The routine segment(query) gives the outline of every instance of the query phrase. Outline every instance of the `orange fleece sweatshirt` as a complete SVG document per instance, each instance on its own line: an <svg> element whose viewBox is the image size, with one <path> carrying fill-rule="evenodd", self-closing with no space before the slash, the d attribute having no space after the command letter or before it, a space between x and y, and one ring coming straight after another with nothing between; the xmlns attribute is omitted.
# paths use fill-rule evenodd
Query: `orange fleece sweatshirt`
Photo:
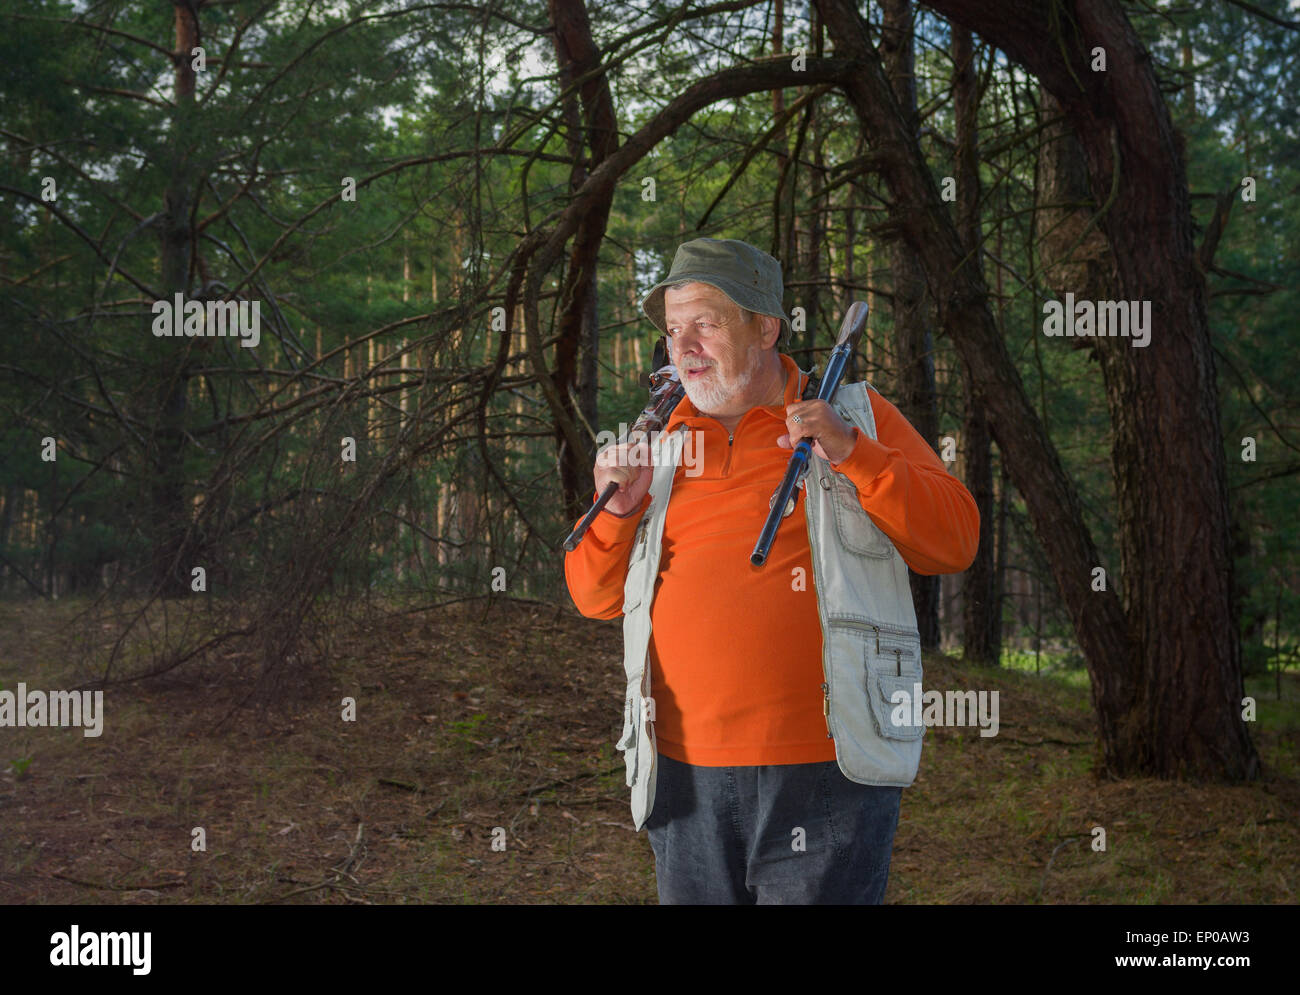
<svg viewBox="0 0 1300 995"><path fill-rule="evenodd" d="M798 399L807 380L789 356L779 357L788 374L784 405L758 406L747 412L730 436L718 420L700 415L688 398L681 399L664 430L683 422L695 433L695 467L678 466L665 520L662 552L651 612L650 658L658 750L676 760L703 766L793 764L836 759L823 714L822 634L818 618L803 496L782 524L765 566L755 568L748 559L768 513L768 501L783 476L791 453L776 444L785 431L785 407ZM917 573L934 574L962 571L974 560L980 524L974 499L894 406L874 391L868 391L879 440L869 439L855 428L856 444L850 455L833 467L855 484L862 506ZM565 556L566 581L576 606L588 618L620 617L626 569L638 522L650 502L648 494L638 509L624 518L602 510L577 548ZM805 577L804 591L793 580Z"/></svg>

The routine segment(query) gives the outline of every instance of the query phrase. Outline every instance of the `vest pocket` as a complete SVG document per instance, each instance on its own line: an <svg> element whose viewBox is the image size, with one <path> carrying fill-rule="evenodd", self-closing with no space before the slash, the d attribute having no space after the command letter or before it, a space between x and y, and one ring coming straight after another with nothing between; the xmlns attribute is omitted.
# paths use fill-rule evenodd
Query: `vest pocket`
<svg viewBox="0 0 1300 995"><path fill-rule="evenodd" d="M626 768L626 784L631 787L637 778L642 752L648 748L653 754L655 743L653 724L653 699L646 696L643 684L645 677L644 671L626 684L622 734L615 747L623 751ZM646 763L650 762L647 754Z"/></svg>
<svg viewBox="0 0 1300 995"><path fill-rule="evenodd" d="M830 503L839 540L845 549L857 555L883 559L892 557L895 549L891 541L875 524L863 509L855 486L846 476L833 470L830 466L823 463L819 469L821 474L818 478L809 480L809 486L818 486L830 491Z"/></svg>
<svg viewBox="0 0 1300 995"><path fill-rule="evenodd" d="M624 752L624 757L626 768L626 782L629 787L633 784L636 772L637 710L637 699L634 695L633 691L630 687L625 699L623 728L621 736L616 744L616 748Z"/></svg>
<svg viewBox="0 0 1300 995"><path fill-rule="evenodd" d="M920 661L919 638L879 631L874 646L869 639L864 649L864 668L868 696L877 731L882 738L899 741L915 741L924 735L924 724L918 720L923 672Z"/></svg>
<svg viewBox="0 0 1300 995"><path fill-rule="evenodd" d="M903 634L884 630L877 633L874 646L867 646L867 665L878 672L920 680L922 676L919 634Z"/></svg>
<svg viewBox="0 0 1300 995"><path fill-rule="evenodd" d="M868 692L878 732L883 738L902 741L912 741L920 738L924 732L924 724L915 721L919 710L916 706L916 698L920 693L920 678L911 676L900 677L895 675L868 672Z"/></svg>

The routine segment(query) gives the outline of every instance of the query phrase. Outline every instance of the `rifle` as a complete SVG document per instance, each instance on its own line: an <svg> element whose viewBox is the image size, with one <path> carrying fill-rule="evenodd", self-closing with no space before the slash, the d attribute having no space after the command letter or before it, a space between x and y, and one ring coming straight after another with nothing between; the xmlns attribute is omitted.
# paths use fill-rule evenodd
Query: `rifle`
<svg viewBox="0 0 1300 995"><path fill-rule="evenodd" d="M805 436L796 446L789 462L785 476L773 496L770 512L751 555L751 563L756 566L763 566L794 491L808 470L814 440ZM844 317L837 342L828 359L817 396L828 403L832 402L850 357L855 349L865 328L869 308L864 302L858 301L852 304Z"/></svg>
<svg viewBox="0 0 1300 995"><path fill-rule="evenodd" d="M650 434L663 428L674 409L685 393L675 366L667 361L665 342L662 336L655 347L653 359L654 371L644 379L651 391L650 401L633 424L623 442L632 441L638 434L647 441ZM618 482L610 482L564 542L562 547L567 551L573 551L586 533L592 521L619 489Z"/></svg>

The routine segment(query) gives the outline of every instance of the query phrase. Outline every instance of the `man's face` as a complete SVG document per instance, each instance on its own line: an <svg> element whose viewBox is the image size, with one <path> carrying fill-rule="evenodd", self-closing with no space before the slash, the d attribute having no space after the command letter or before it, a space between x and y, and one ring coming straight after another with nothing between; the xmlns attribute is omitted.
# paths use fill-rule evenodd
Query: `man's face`
<svg viewBox="0 0 1300 995"><path fill-rule="evenodd" d="M766 349L763 318L755 315L747 322L741 320L741 309L720 290L708 284L692 283L679 288L668 288L664 295L665 316L671 349L671 356L690 400L701 413L728 416L742 414L755 404L747 395L754 376L761 369Z"/></svg>

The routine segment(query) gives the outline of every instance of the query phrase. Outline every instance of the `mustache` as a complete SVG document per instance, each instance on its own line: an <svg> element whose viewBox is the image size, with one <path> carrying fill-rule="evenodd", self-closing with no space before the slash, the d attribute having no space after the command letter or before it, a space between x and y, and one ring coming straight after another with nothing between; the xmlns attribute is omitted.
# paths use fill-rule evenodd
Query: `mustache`
<svg viewBox="0 0 1300 995"><path fill-rule="evenodd" d="M715 365L713 361L697 360L684 360L678 365L685 370L690 370L708 368Z"/></svg>

